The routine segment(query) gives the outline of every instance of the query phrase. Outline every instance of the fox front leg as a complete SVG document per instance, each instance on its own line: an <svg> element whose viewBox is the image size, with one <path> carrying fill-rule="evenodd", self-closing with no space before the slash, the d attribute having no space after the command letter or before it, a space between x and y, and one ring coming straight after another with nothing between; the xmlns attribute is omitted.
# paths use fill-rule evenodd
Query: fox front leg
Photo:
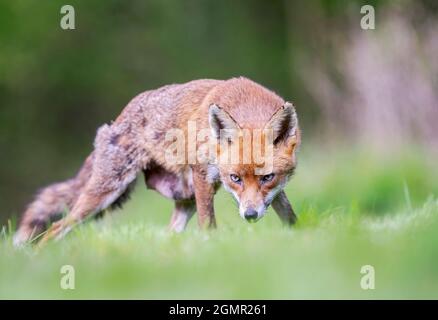
<svg viewBox="0 0 438 320"><path fill-rule="evenodd" d="M286 225L294 225L297 220L297 218L287 197L284 191L281 191L273 201L272 206L275 211L278 215L282 222Z"/></svg>
<svg viewBox="0 0 438 320"><path fill-rule="evenodd" d="M195 191L196 207L198 215L198 224L201 229L208 229L216 227L216 223L214 211L214 198L215 190L214 185L207 181L206 176L206 172L205 168L199 167L194 167L193 170L193 182Z"/></svg>

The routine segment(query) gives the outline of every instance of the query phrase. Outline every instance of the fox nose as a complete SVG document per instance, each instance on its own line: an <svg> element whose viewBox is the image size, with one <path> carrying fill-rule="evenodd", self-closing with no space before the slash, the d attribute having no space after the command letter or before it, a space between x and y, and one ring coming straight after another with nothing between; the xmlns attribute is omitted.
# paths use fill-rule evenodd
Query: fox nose
<svg viewBox="0 0 438 320"><path fill-rule="evenodd" d="M256 210L252 209L247 209L244 214L245 219L249 221L255 221L257 218L258 214Z"/></svg>

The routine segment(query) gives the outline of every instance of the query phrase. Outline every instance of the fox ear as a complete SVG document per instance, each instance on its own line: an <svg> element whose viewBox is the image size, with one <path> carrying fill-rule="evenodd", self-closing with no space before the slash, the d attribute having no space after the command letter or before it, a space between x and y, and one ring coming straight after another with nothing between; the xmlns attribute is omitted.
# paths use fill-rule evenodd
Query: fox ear
<svg viewBox="0 0 438 320"><path fill-rule="evenodd" d="M271 118L265 127L265 129L269 129L273 130L273 139L275 145L280 141L284 140L290 137L296 136L298 121L296 113L294 106L290 102L286 102Z"/></svg>
<svg viewBox="0 0 438 320"><path fill-rule="evenodd" d="M215 138L230 138L234 135L233 131L239 130L239 127L235 120L225 111L221 108L215 104L211 104L209 110L209 122L212 133ZM222 130L222 137L221 134L221 129Z"/></svg>

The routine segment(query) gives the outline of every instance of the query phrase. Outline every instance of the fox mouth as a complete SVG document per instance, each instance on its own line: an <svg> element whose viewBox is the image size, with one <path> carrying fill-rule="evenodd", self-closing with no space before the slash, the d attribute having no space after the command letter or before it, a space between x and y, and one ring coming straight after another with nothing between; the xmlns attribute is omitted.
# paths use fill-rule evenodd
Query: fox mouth
<svg viewBox="0 0 438 320"><path fill-rule="evenodd" d="M267 208L265 206L262 210L262 208L258 208L258 210L251 208L247 209L244 211L240 211L240 216L248 222L250 223L254 223L260 220L265 214Z"/></svg>

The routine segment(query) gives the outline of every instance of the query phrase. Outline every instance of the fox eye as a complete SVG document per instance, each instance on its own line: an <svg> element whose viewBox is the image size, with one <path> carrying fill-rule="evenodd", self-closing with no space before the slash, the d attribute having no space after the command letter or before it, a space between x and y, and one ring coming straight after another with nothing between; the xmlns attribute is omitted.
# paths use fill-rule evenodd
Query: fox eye
<svg viewBox="0 0 438 320"><path fill-rule="evenodd" d="M272 181L275 175L274 173L270 173L272 174L265 175L261 177L261 182L263 183Z"/></svg>
<svg viewBox="0 0 438 320"><path fill-rule="evenodd" d="M241 178L235 174L231 174L230 177L231 180L236 183L240 183L241 182Z"/></svg>

